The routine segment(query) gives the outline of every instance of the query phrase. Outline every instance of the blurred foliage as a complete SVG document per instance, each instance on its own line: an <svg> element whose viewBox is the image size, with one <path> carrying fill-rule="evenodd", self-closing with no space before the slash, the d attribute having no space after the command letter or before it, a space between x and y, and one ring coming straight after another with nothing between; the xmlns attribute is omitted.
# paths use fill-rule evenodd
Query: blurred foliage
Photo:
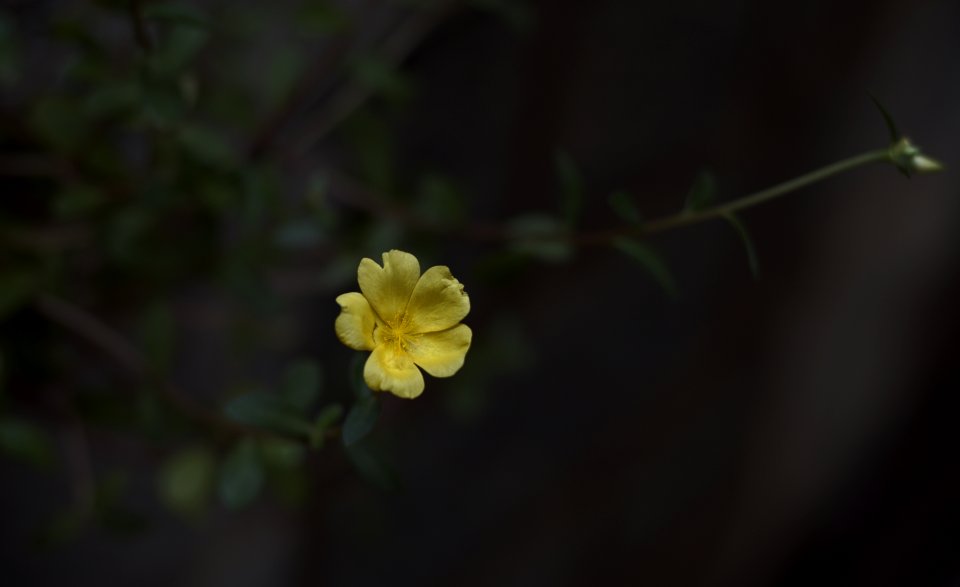
<svg viewBox="0 0 960 587"><path fill-rule="evenodd" d="M468 288L497 287L521 276L532 263L560 264L574 259L589 198L589 178L568 152L555 152L555 209L530 210L492 225L474 223L479 201L458 178L436 169L414 170L403 162L395 137L406 107L417 98L417 80L398 67L422 39L458 9L493 13L520 35L536 23L528 3L506 0L385 2L377 18L364 19L352 2L309 0L282 6L212 0L204 3L102 0L40 6L27 2L0 9L0 173L4 194L0 227L0 454L40 470L68 475L77 502L45 524L40 541L51 545L70 538L91 522L125 532L144 527L144 519L125 504L131 481L146 476L154 482L156 501L187 521L201 518L216 504L233 510L269 495L290 506L304 502L324 462L347 463L362 477L386 491L403 487L377 433L384 407L362 381L363 355L350 362L333 337L334 295L354 289L358 259L408 243L445 261L450 240L473 238L487 245L470 266L453 268ZM535 361L517 316L494 318L475 308L482 320L463 371L445 385L443 404L458 423L470 423L483 416L495 381ZM636 199L620 190L606 200L623 225L591 239L625 253L672 295L678 288L664 260L640 237L646 227ZM120 472L93 465L102 450L103 438L136 437L150 458L131 459ZM700 214L716 202L713 176L700 174L689 194L683 214ZM753 273L757 255L743 225L732 212L724 215L746 244ZM68 430L97 430L97 443L75 433L61 446L52 441ZM319 334L309 329L323 319L331 326Z"/></svg>

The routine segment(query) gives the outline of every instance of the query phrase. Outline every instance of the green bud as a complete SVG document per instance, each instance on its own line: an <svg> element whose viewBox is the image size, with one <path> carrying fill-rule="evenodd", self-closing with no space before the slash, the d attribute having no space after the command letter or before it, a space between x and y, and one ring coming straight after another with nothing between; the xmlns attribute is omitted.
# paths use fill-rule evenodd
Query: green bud
<svg viewBox="0 0 960 587"><path fill-rule="evenodd" d="M940 162L925 155L913 144L906 138L902 138L892 145L889 151L889 155L890 159L903 173L909 177L911 173L927 173L940 171L944 168Z"/></svg>

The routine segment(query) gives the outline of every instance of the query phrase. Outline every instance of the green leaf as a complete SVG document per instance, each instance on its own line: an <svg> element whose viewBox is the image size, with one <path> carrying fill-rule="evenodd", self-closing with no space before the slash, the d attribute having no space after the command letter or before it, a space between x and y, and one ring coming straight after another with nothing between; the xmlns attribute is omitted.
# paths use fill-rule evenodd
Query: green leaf
<svg viewBox="0 0 960 587"><path fill-rule="evenodd" d="M156 301L149 305L140 317L139 329L141 343L147 358L152 367L159 372L166 372L172 363L175 348L176 336L176 326L173 314L167 304L162 301Z"/></svg>
<svg viewBox="0 0 960 587"><path fill-rule="evenodd" d="M265 438L258 441L259 451L263 464L274 469L293 469L300 466L306 458L306 452L304 446L300 443L284 439L274 438Z"/></svg>
<svg viewBox="0 0 960 587"><path fill-rule="evenodd" d="M38 290L40 285L38 277L30 271L18 269L8 270L0 275L0 320L16 311L28 302Z"/></svg>
<svg viewBox="0 0 960 587"><path fill-rule="evenodd" d="M0 421L0 454L42 469L48 468L54 462L54 449L52 441L44 430L39 426L27 420L13 417L6 417Z"/></svg>
<svg viewBox="0 0 960 587"><path fill-rule="evenodd" d="M508 25L516 31L522 33L528 31L533 26L535 18L533 10L527 0L470 0L469 4L481 10L487 11L502 19Z"/></svg>
<svg viewBox="0 0 960 587"><path fill-rule="evenodd" d="M339 421L343 414L343 407L339 404L332 404L323 408L317 416L314 425L313 431L310 437L310 446L315 450L321 449L325 443L328 430Z"/></svg>
<svg viewBox="0 0 960 587"><path fill-rule="evenodd" d="M345 449L348 459L358 473L367 481L385 491L395 491L401 488L400 479L395 471L381 458L364 446L352 446Z"/></svg>
<svg viewBox="0 0 960 587"><path fill-rule="evenodd" d="M228 508L234 509L243 507L253 502L259 494L263 486L264 480L264 474L260 456L252 439L247 438L240 442L223 461L220 468L218 491L222 504Z"/></svg>
<svg viewBox="0 0 960 587"><path fill-rule="evenodd" d="M355 402L348 413L343 425L342 434L342 438L345 446L349 447L357 443L369 434L373 428L379 416L380 410L380 405L378 400L374 397L364 399L360 399Z"/></svg>
<svg viewBox="0 0 960 587"><path fill-rule="evenodd" d="M759 262L755 247L751 237L745 226L741 221L738 216L731 212L723 215L723 218L734 228L741 240L746 250L750 271L755 280L759 278Z"/></svg>
<svg viewBox="0 0 960 587"><path fill-rule="evenodd" d="M202 514L205 510L212 494L216 462L214 455L206 447L192 447L184 450L170 457L160 468L158 474L158 496L161 502L173 512L192 517Z"/></svg>
<svg viewBox="0 0 960 587"><path fill-rule="evenodd" d="M48 96L38 101L34 106L30 114L30 124L37 136L55 149L63 151L72 151L77 149L86 137L89 130L88 119L83 114L77 102L66 97Z"/></svg>
<svg viewBox="0 0 960 587"><path fill-rule="evenodd" d="M613 243L614 247L641 264L670 297L677 297L677 287L673 277L662 257L648 246L628 237L619 237Z"/></svg>
<svg viewBox="0 0 960 587"><path fill-rule="evenodd" d="M514 218L507 222L507 231L512 241L510 247L512 251L550 263L560 263L569 259L572 254L572 248L568 240L569 232L569 227L555 218L543 215L531 214Z"/></svg>
<svg viewBox="0 0 960 587"><path fill-rule="evenodd" d="M105 195L95 186L84 184L67 184L56 197L53 203L53 213L62 219L74 219L102 205L106 200Z"/></svg>
<svg viewBox="0 0 960 587"><path fill-rule="evenodd" d="M449 179L437 174L428 174L421 178L418 188L414 211L418 217L438 225L448 227L460 225L466 219L467 209L466 202L454 183Z"/></svg>
<svg viewBox="0 0 960 587"><path fill-rule="evenodd" d="M13 86L21 77L21 66L20 59L21 55L19 40L16 35L15 20L0 12L0 86Z"/></svg>
<svg viewBox="0 0 960 587"><path fill-rule="evenodd" d="M178 78L192 63L206 44L209 33L203 28L192 26L176 26L162 39L155 51L149 54L148 61L149 71L154 75L168 80Z"/></svg>
<svg viewBox="0 0 960 587"><path fill-rule="evenodd" d="M634 200L630 194L622 190L611 193L608 198L608 202L611 208L621 220L633 226L639 226L642 222L642 216Z"/></svg>
<svg viewBox="0 0 960 587"><path fill-rule="evenodd" d="M377 56L366 55L357 57L351 62L351 68L355 77L362 85L391 99L402 100L409 98L413 90L413 83L392 64Z"/></svg>
<svg viewBox="0 0 960 587"><path fill-rule="evenodd" d="M180 130L178 137L180 143L184 150L199 162L218 168L229 168L235 165L237 161L237 157L232 147L218 134L210 129L195 125L184 125Z"/></svg>
<svg viewBox="0 0 960 587"><path fill-rule="evenodd" d="M899 141L902 136L898 130L893 117L880 101L873 95L868 93L868 94L876 107L879 111L883 118L890 137L891 143L895 143Z"/></svg>
<svg viewBox="0 0 960 587"><path fill-rule="evenodd" d="M322 370L318 362L311 360L305 359L294 362L287 367L281 387L281 395L287 402L299 410L304 411L311 407L320 396L322 384Z"/></svg>
<svg viewBox="0 0 960 587"><path fill-rule="evenodd" d="M208 19L195 5L186 3L166 2L151 2L145 4L143 11L144 17L151 20L161 21L172 24L183 25L200 28L209 28L210 24Z"/></svg>
<svg viewBox="0 0 960 587"><path fill-rule="evenodd" d="M101 119L133 113L143 100L142 91L140 84L125 81L106 83L98 87L86 97L82 104L82 110L89 117L95 119Z"/></svg>
<svg viewBox="0 0 960 587"><path fill-rule="evenodd" d="M304 3L298 12L298 16L295 20L295 25L305 33L312 34L328 34L342 31L349 23L349 19L342 9L330 1L312 1Z"/></svg>
<svg viewBox="0 0 960 587"><path fill-rule="evenodd" d="M708 207L713 204L716 200L717 189L715 176L710 172L706 170L701 170L696 176L686 199L684 209L687 211L698 211Z"/></svg>
<svg viewBox="0 0 960 587"><path fill-rule="evenodd" d="M583 194L581 174L575 162L567 152L558 150L555 156L556 171L559 183L561 199L560 203L561 213L568 227L573 227L578 223L582 207Z"/></svg>
<svg viewBox="0 0 960 587"><path fill-rule="evenodd" d="M368 355L359 353L355 353L352 358L349 370L349 380L351 388L356 398L361 399L371 398L373 393L366 384L363 374L365 365Z"/></svg>
<svg viewBox="0 0 960 587"><path fill-rule="evenodd" d="M279 396L262 392L254 392L233 398L225 407L225 413L228 418L242 424L274 431L279 433L300 436L309 436L313 428L312 424L306 419L298 408Z"/></svg>
<svg viewBox="0 0 960 587"><path fill-rule="evenodd" d="M274 234L274 242L278 247L290 250L300 250L309 249L318 246L324 239L324 232L314 218L298 218L283 224L277 228Z"/></svg>

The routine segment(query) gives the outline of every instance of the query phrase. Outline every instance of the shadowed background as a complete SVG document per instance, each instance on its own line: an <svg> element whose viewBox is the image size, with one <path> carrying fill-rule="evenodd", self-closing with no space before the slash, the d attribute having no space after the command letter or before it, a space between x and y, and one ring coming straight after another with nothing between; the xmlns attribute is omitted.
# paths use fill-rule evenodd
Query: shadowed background
<svg viewBox="0 0 960 587"><path fill-rule="evenodd" d="M0 336L4 361L3 410L37 425L53 446L46 467L0 460L3 573L10 584L147 585L590 585L951 585L960 580L957 433L958 178L954 169L960 128L960 6L953 2L539 2L409 3L380 1L232 3L202 2L204 35L189 55L190 18L121 2L3 2L3 40L17 49L3 73L2 208L7 271ZM88 312L132 344L193 402L214 412L243 390L275 387L288 361L305 356L323 365L324 399L348 404L352 355L333 336L336 294L356 290L355 264L392 247L412 251L424 266L448 264L471 295L474 345L460 374L448 380L428 379L424 395L412 403L388 396L368 445L382 464L352 466L336 442L271 476L262 495L242 508L225 507L214 496L184 517L156 494L169 455L201 443L220 458L231 442L154 406L156 380L132 375L112 357L49 319L42 298L50 294ZM651 239L674 273L679 295L671 300L645 270L610 246L539 251L530 259L472 233L469 226L502 226L531 213L558 215L557 149L575 161L583 182L583 229L622 224L606 203L609 192L628 189L647 219L677 212L700 169L713 171L721 200L733 198L862 151L885 146L888 138L868 93L882 100L907 135L948 166L945 173L908 180L886 165L857 170L743 214L759 255L759 279L753 279L736 233L722 221L682 228ZM140 53L156 60L126 114L101 117L108 74L84 70L98 63L119 78ZM65 532L56 516L74 501L104 504L109 493L111 515Z"/></svg>

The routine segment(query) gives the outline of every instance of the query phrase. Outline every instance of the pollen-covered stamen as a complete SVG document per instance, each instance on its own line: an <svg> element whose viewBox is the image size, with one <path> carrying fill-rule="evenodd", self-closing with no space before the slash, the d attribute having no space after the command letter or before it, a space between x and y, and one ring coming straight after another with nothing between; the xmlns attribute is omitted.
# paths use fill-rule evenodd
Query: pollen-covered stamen
<svg viewBox="0 0 960 587"><path fill-rule="evenodd" d="M408 315L404 313L398 313L393 319L386 322L380 334L381 341L393 349L394 353L399 354L408 352L410 343L420 336L412 332L411 321Z"/></svg>

